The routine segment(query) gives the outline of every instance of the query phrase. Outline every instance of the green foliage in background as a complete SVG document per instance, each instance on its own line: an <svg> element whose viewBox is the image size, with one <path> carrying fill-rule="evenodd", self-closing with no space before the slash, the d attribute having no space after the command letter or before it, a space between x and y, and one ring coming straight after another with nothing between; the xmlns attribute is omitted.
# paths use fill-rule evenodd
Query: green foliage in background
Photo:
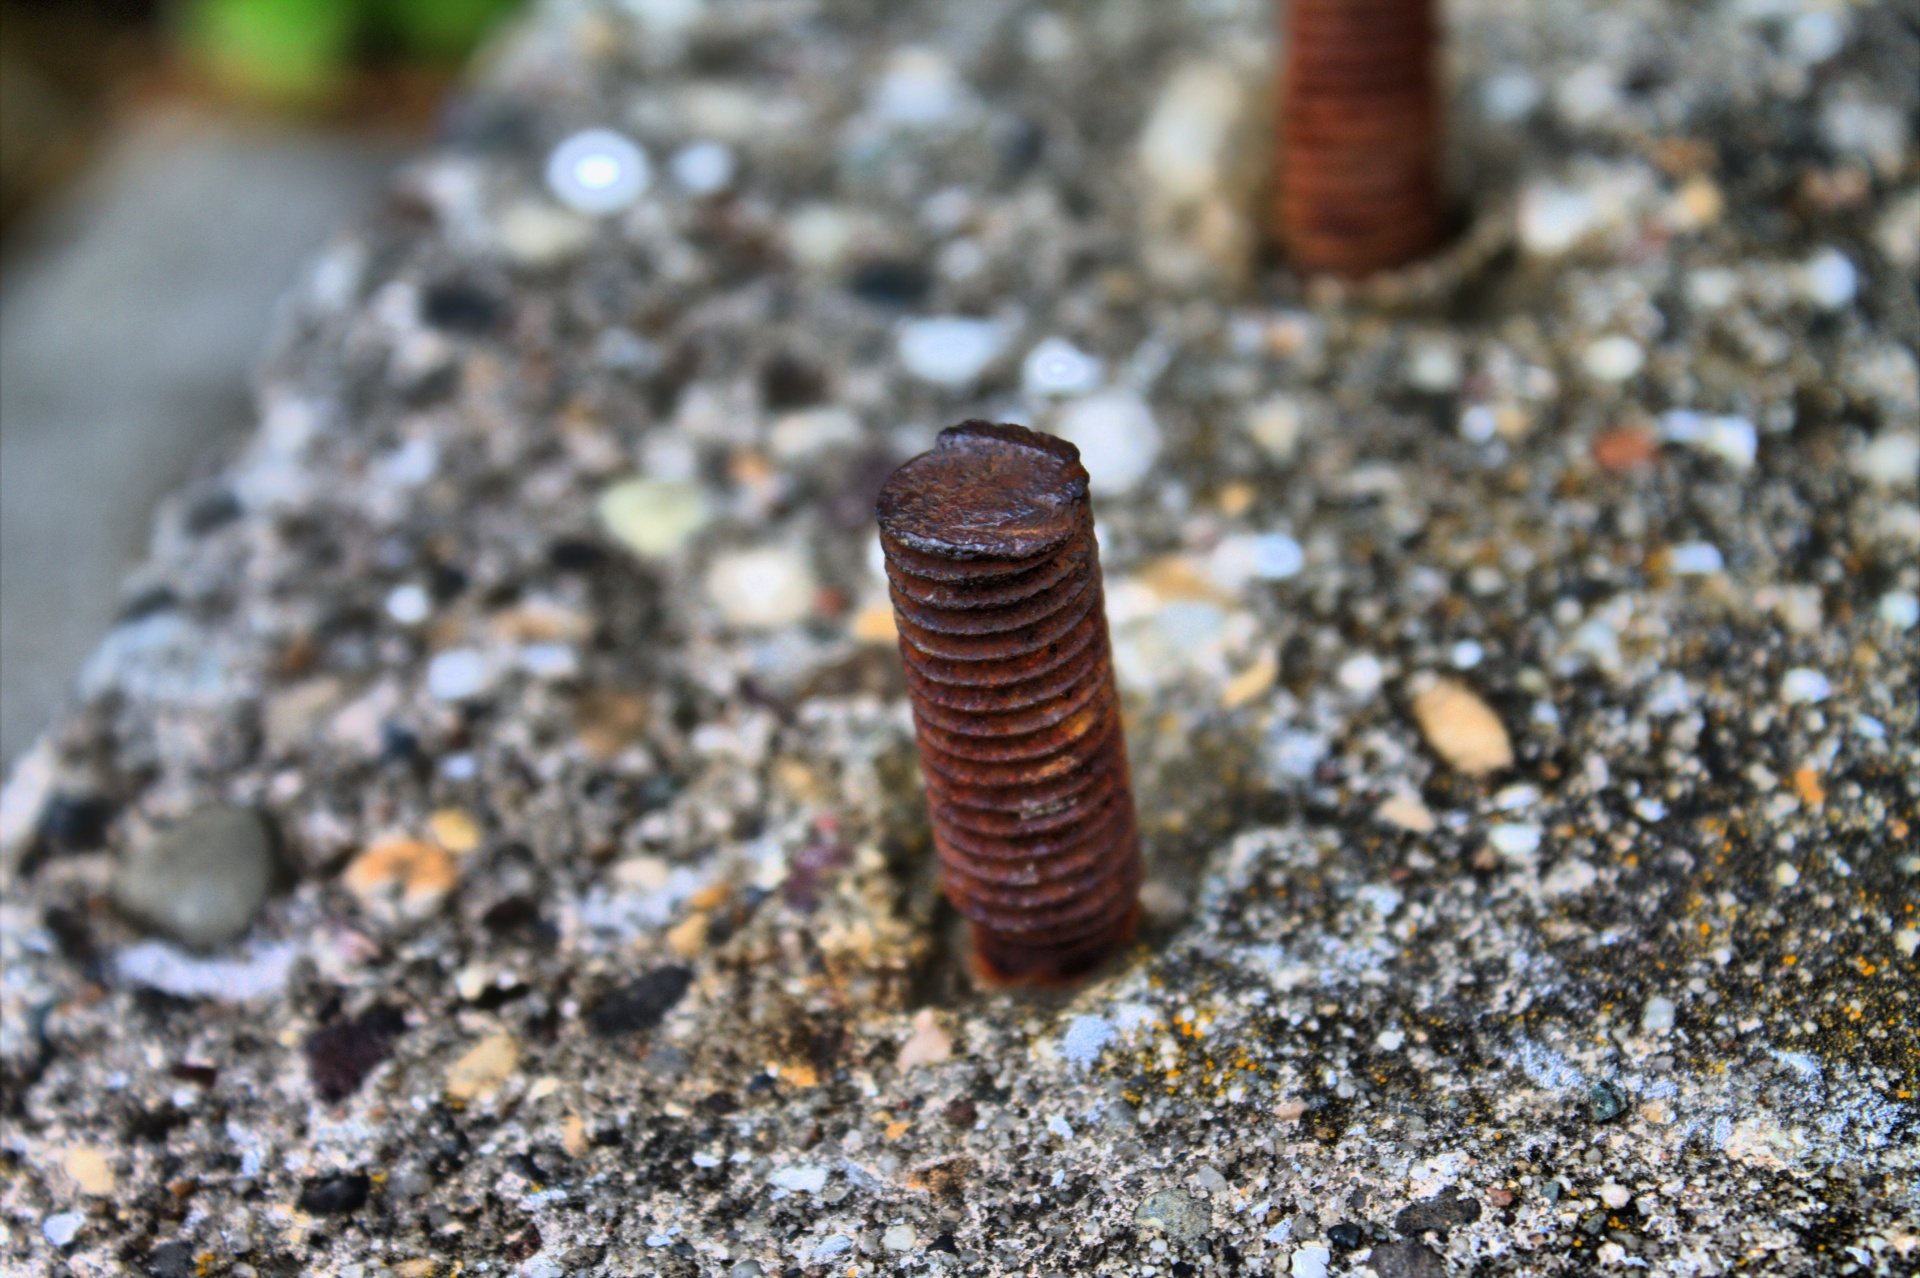
<svg viewBox="0 0 1920 1278"><path fill-rule="evenodd" d="M225 88L246 97L290 108L321 106L339 91L356 62L370 50L390 51L406 61L449 66L467 55L520 0L186 0L182 33L189 52Z"/></svg>

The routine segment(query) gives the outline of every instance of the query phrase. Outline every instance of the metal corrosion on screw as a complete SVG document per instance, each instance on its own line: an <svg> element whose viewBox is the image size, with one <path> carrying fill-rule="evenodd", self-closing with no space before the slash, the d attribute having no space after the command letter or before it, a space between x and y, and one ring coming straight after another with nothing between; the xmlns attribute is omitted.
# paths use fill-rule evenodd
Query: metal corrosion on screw
<svg viewBox="0 0 1920 1278"><path fill-rule="evenodd" d="M1436 62L1437 22L1435 0L1288 0L1285 24L1287 58L1280 104L1280 170L1276 187L1275 230L1291 260L1303 270L1359 276L1406 263L1436 246L1443 233L1439 164L1440 110Z"/></svg>
<svg viewBox="0 0 1920 1278"><path fill-rule="evenodd" d="M902 465L879 494L878 518L945 894L971 925L978 971L999 983L1052 983L1083 975L1129 941L1137 921L1141 862L1086 475L1073 444L1020 427L973 421L942 431L934 449Z"/></svg>

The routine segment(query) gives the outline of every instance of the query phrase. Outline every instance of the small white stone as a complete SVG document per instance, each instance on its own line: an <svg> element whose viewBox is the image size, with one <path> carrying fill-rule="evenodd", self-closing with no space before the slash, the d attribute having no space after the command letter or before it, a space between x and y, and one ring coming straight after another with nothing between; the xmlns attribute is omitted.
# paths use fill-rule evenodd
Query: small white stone
<svg viewBox="0 0 1920 1278"><path fill-rule="evenodd" d="M777 1187L794 1192L817 1193L824 1189L828 1176L827 1169L814 1165L795 1165L775 1170L769 1177L769 1181Z"/></svg>
<svg viewBox="0 0 1920 1278"><path fill-rule="evenodd" d="M502 211L493 229L493 238L499 249L514 262L532 268L552 267L576 256L593 240L593 226L587 219L544 200L522 200L515 202Z"/></svg>
<svg viewBox="0 0 1920 1278"><path fill-rule="evenodd" d="M1554 256L1567 252L1594 230L1599 219L1598 211L1592 200L1581 191L1549 184L1533 184L1524 189L1519 202L1518 231L1522 246L1533 254Z"/></svg>
<svg viewBox="0 0 1920 1278"><path fill-rule="evenodd" d="M437 445L430 438L416 437L405 442L398 448L381 458L376 465L378 474L385 482L402 487L415 487L431 479L437 471L439 456Z"/></svg>
<svg viewBox="0 0 1920 1278"><path fill-rule="evenodd" d="M1631 1197L1631 1191L1615 1182L1607 1182L1600 1187L1598 1195L1603 1203L1610 1208L1617 1210L1625 1206Z"/></svg>
<svg viewBox="0 0 1920 1278"><path fill-rule="evenodd" d="M1794 887L1800 880L1800 874L1796 866L1787 862L1781 862L1776 865L1773 876L1776 883L1782 887Z"/></svg>
<svg viewBox="0 0 1920 1278"><path fill-rule="evenodd" d="M462 701L479 695L490 686L493 675L489 662L481 652L470 648L455 648L436 654L428 664L427 685L430 695L441 701Z"/></svg>
<svg viewBox="0 0 1920 1278"><path fill-rule="evenodd" d="M1061 414L1055 433L1076 445L1090 477L1090 490L1097 495L1123 495L1133 490L1151 471L1161 450L1161 431L1147 403L1137 395L1126 391L1106 391L1070 402Z"/></svg>
<svg viewBox="0 0 1920 1278"><path fill-rule="evenodd" d="M1686 278L1686 291L1690 302L1703 309L1714 310L1726 307L1735 299L1739 290L1739 276L1735 271L1724 267L1706 267L1692 271Z"/></svg>
<svg viewBox="0 0 1920 1278"><path fill-rule="evenodd" d="M1596 380L1609 383L1623 382L1637 374L1645 364L1645 352L1638 342L1624 335L1613 334L1598 339L1588 345L1582 354L1582 365L1588 375Z"/></svg>
<svg viewBox="0 0 1920 1278"><path fill-rule="evenodd" d="M1621 97L1617 80L1618 71L1611 63L1597 61L1581 66L1559 81L1554 91L1555 104L1562 118L1576 128L1584 128L1598 123L1619 108Z"/></svg>
<svg viewBox="0 0 1920 1278"><path fill-rule="evenodd" d="M647 557L667 556L682 548L711 519L712 511L704 490L696 481L678 479L634 478L614 484L602 493L595 507L601 523L608 533L635 553Z"/></svg>
<svg viewBox="0 0 1920 1278"><path fill-rule="evenodd" d="M1453 645L1449 650L1449 663L1456 669L1464 670L1474 668L1484 659L1485 651L1481 644L1473 640L1462 640Z"/></svg>
<svg viewBox="0 0 1920 1278"><path fill-rule="evenodd" d="M1465 408L1459 419L1458 430L1462 438L1472 443L1487 443L1493 439L1498 430L1498 414L1492 406L1484 404L1474 404Z"/></svg>
<svg viewBox="0 0 1920 1278"><path fill-rule="evenodd" d="M1675 1023L1676 1009L1672 999L1662 996L1655 996L1648 999L1644 1005L1641 1021L1642 1030L1651 1034L1665 1034L1673 1028Z"/></svg>
<svg viewBox="0 0 1920 1278"><path fill-rule="evenodd" d="M403 584L392 589L385 598L384 609L393 620L403 625L414 625L426 619L431 610L431 600L426 591L416 584Z"/></svg>
<svg viewBox="0 0 1920 1278"><path fill-rule="evenodd" d="M882 1234L882 1244L887 1250L899 1252L912 1251L918 1242L916 1232L912 1225L903 1223L891 1227Z"/></svg>
<svg viewBox="0 0 1920 1278"><path fill-rule="evenodd" d="M1480 93L1481 110L1494 123L1517 123L1534 111L1542 97L1541 88L1536 78L1523 67L1506 67L1495 72L1482 82Z"/></svg>
<svg viewBox="0 0 1920 1278"><path fill-rule="evenodd" d="M1360 653L1348 658L1336 670L1336 681L1356 698L1370 699L1379 689L1385 677L1384 667L1378 657L1370 653Z"/></svg>
<svg viewBox="0 0 1920 1278"><path fill-rule="evenodd" d="M733 151L723 143L711 141L689 143L677 151L670 161L670 169L675 180L681 188L692 194L701 196L715 194L730 186L734 178L736 163Z"/></svg>
<svg viewBox="0 0 1920 1278"><path fill-rule="evenodd" d="M1397 1051L1404 1044L1405 1036L1402 1031L1395 1029L1390 1029L1381 1032L1376 1038L1376 1044L1384 1051Z"/></svg>
<svg viewBox="0 0 1920 1278"><path fill-rule="evenodd" d="M1900 631L1910 630L1920 623L1920 598L1911 592L1891 591L1881 597L1876 607L1877 616L1883 624Z"/></svg>
<svg viewBox="0 0 1920 1278"><path fill-rule="evenodd" d="M1538 802L1541 796L1539 788L1529 783L1517 783L1503 788L1493 796L1493 804L1496 810L1505 812L1518 811L1532 806Z"/></svg>
<svg viewBox="0 0 1920 1278"><path fill-rule="evenodd" d="M549 680L572 679L579 671L578 654L571 644L555 642L529 643L521 649L518 663L521 669L537 678Z"/></svg>
<svg viewBox="0 0 1920 1278"><path fill-rule="evenodd" d="M1054 1115L1049 1118L1046 1125L1049 1132L1062 1141L1067 1141L1073 1138L1072 1128L1065 1118L1059 1115Z"/></svg>
<svg viewBox="0 0 1920 1278"><path fill-rule="evenodd" d="M1066 339L1055 336L1044 339L1031 350L1023 364L1023 387L1027 393L1038 395L1076 395L1088 393L1098 388L1104 376L1104 365L1101 360L1084 352Z"/></svg>
<svg viewBox="0 0 1920 1278"><path fill-rule="evenodd" d="M85 1212L74 1211L50 1215L42 1223L42 1234L52 1246L62 1249L72 1243L87 1220Z"/></svg>
<svg viewBox="0 0 1920 1278"><path fill-rule="evenodd" d="M1724 570L1723 556L1717 547L1708 542L1688 542L1673 546L1669 553L1669 568L1676 576L1700 576L1718 573Z"/></svg>
<svg viewBox="0 0 1920 1278"><path fill-rule="evenodd" d="M1845 44L1846 34L1842 11L1818 7L1796 15L1787 28L1785 46L1788 53L1803 65L1812 66L1826 61L1838 53Z"/></svg>
<svg viewBox="0 0 1920 1278"><path fill-rule="evenodd" d="M1282 463L1293 460L1305 422L1305 412L1298 399L1285 395L1277 395L1258 404L1249 411L1246 420L1246 429L1249 436L1272 460Z"/></svg>
<svg viewBox="0 0 1920 1278"><path fill-rule="evenodd" d="M956 316L937 316L912 320L902 325L897 341L898 355L908 371L928 382L954 388L969 386L1000 354L1007 338L1002 326L990 320Z"/></svg>
<svg viewBox="0 0 1920 1278"><path fill-rule="evenodd" d="M709 596L729 624L746 629L775 629L802 621L812 609L816 585L811 566L799 550L786 546L768 546L719 556L709 570L706 581Z"/></svg>
<svg viewBox="0 0 1920 1278"><path fill-rule="evenodd" d="M605 215L620 212L635 203L651 184L651 168L645 151L629 138L608 128L591 128L569 136L550 153L546 173L549 188L564 205L583 215Z"/></svg>
<svg viewBox="0 0 1920 1278"><path fill-rule="evenodd" d="M1284 534L1237 534L1221 539L1207 559L1207 576L1223 590L1237 591L1253 580L1283 580L1297 575L1304 566L1304 552L1297 541Z"/></svg>
<svg viewBox="0 0 1920 1278"><path fill-rule="evenodd" d="M1307 1244L1295 1250L1291 1258L1290 1271L1292 1278L1327 1278L1332 1253L1328 1247L1316 1244Z"/></svg>
<svg viewBox="0 0 1920 1278"><path fill-rule="evenodd" d="M1521 823L1498 823L1490 826L1487 835L1489 844L1503 857L1511 860L1525 862L1536 854L1542 842L1542 829L1536 825Z"/></svg>
<svg viewBox="0 0 1920 1278"><path fill-rule="evenodd" d="M478 765L475 756L469 752L462 751L446 755L440 762L439 771L442 777L450 781L461 782L473 779L478 774Z"/></svg>
<svg viewBox="0 0 1920 1278"><path fill-rule="evenodd" d="M1282 729L1272 734L1266 743L1265 757L1271 771L1283 780L1302 781L1311 779L1320 761L1326 756L1329 746L1327 739L1319 734L1299 729Z"/></svg>
<svg viewBox="0 0 1920 1278"><path fill-rule="evenodd" d="M1634 804L1634 811L1640 819L1649 823L1657 823L1665 818L1668 810L1662 801L1652 798L1640 798Z"/></svg>
<svg viewBox="0 0 1920 1278"><path fill-rule="evenodd" d="M1853 459L1852 467L1857 476L1877 486L1891 490L1914 487L1920 480L1920 434L1909 431L1885 430Z"/></svg>
<svg viewBox="0 0 1920 1278"><path fill-rule="evenodd" d="M1851 304L1858 292L1858 271L1852 261L1837 249L1827 247L1816 252L1801 268L1797 281L1800 294L1814 306L1827 310L1839 310Z"/></svg>
<svg viewBox="0 0 1920 1278"><path fill-rule="evenodd" d="M1445 393L1458 388L1462 374L1462 361L1459 351L1452 342L1434 337L1414 342L1409 348L1406 365L1407 380L1415 389L1432 393Z"/></svg>
<svg viewBox="0 0 1920 1278"><path fill-rule="evenodd" d="M858 418L844 407L824 406L785 415L774 423L769 439L770 451L776 460L787 463L800 461L830 449L857 446L864 439Z"/></svg>
<svg viewBox="0 0 1920 1278"><path fill-rule="evenodd" d="M869 106L877 116L894 124L926 128L950 120L966 107L969 92L950 61L931 47L910 46L897 50L889 60L869 99Z"/></svg>
<svg viewBox="0 0 1920 1278"><path fill-rule="evenodd" d="M844 1254L852 1250L854 1242L848 1235L835 1233L826 1237L814 1248L810 1259L815 1262Z"/></svg>
<svg viewBox="0 0 1920 1278"><path fill-rule="evenodd" d="M1825 700L1831 695L1832 689L1829 679L1820 671L1805 666L1788 670L1781 681L1781 698L1789 703L1804 704L1815 704Z"/></svg>
<svg viewBox="0 0 1920 1278"><path fill-rule="evenodd" d="M1097 1059L1116 1032L1112 1024L1099 1016L1078 1016L1070 1024L1059 1045L1058 1053L1061 1058L1082 1065L1090 1065Z"/></svg>
<svg viewBox="0 0 1920 1278"><path fill-rule="evenodd" d="M1894 935L1894 946L1908 959L1912 959L1917 951L1920 951L1920 929L1910 926L1898 930Z"/></svg>

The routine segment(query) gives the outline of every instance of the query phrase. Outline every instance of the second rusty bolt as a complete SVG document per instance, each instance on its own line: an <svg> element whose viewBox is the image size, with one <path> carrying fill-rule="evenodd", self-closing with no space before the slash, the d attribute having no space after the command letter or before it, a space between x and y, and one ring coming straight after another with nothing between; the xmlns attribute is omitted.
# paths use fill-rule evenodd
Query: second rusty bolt
<svg viewBox="0 0 1920 1278"><path fill-rule="evenodd" d="M902 465L879 495L879 522L945 894L971 924L978 966L1000 982L1055 982L1085 973L1128 941L1137 922L1141 862L1084 468L1072 444L1016 426L969 422L942 432L934 449Z"/></svg>
<svg viewBox="0 0 1920 1278"><path fill-rule="evenodd" d="M1359 276L1406 263L1432 249L1443 235L1436 0L1286 0L1285 61L1273 227L1291 261L1302 270Z"/></svg>

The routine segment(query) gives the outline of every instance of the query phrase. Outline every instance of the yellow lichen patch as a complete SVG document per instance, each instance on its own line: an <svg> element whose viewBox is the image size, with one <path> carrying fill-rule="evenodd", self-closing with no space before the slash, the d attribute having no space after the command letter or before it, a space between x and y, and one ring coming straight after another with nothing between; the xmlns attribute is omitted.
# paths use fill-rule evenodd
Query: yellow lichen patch
<svg viewBox="0 0 1920 1278"><path fill-rule="evenodd" d="M906 1134L912 1125L910 1121L902 1120L889 1123L885 1129L886 1139L890 1141L896 1141Z"/></svg>
<svg viewBox="0 0 1920 1278"><path fill-rule="evenodd" d="M1809 808L1818 808L1824 805L1826 795L1817 770L1810 766L1803 766L1795 770L1792 779L1793 787L1800 801Z"/></svg>

